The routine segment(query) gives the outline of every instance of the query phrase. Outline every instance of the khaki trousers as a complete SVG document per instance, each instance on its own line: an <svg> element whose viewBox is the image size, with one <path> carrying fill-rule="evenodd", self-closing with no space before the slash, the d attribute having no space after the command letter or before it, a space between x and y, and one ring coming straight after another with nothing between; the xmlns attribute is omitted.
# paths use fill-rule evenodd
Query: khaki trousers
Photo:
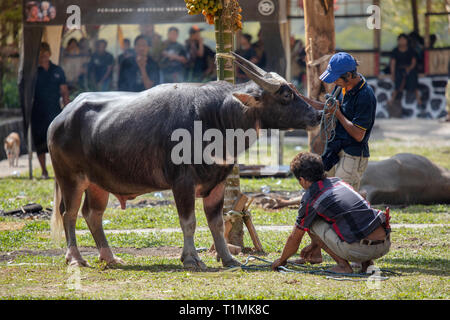
<svg viewBox="0 0 450 320"><path fill-rule="evenodd" d="M328 177L338 177L348 184L352 186L354 190L358 192L360 187L360 182L365 170L366 170L368 163L368 157L354 156L347 154L342 149L339 153L339 157L340 159L338 163L326 173Z"/></svg>
<svg viewBox="0 0 450 320"><path fill-rule="evenodd" d="M333 229L331 224L329 224L319 217L317 217L311 226L310 231L321 239L330 250L343 259L353 262L364 262L377 259L387 254L389 251L391 244L390 239L390 235L386 238L385 242L377 245L370 245L362 244L359 242L349 243L341 240Z"/></svg>

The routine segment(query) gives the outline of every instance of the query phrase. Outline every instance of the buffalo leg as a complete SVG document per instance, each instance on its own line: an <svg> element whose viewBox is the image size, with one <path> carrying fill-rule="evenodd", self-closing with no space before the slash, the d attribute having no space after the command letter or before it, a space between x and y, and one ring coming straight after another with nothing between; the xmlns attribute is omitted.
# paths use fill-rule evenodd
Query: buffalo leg
<svg viewBox="0 0 450 320"><path fill-rule="evenodd" d="M234 259L230 253L224 237L224 226L222 210L223 210L224 194L225 186L223 182L214 188L207 197L203 198L204 209L208 223L214 242L215 249L218 255L222 260L223 265L227 267L240 265L240 263Z"/></svg>
<svg viewBox="0 0 450 320"><path fill-rule="evenodd" d="M99 252L99 260L104 261L109 265L120 264L124 264L123 260L114 256L109 246L103 229L102 220L103 214L107 206L109 193L94 184L90 184L85 193L85 198L82 210L83 215L94 239Z"/></svg>
<svg viewBox="0 0 450 320"><path fill-rule="evenodd" d="M83 193L85 189L82 182L76 180L58 179L58 181L61 187L62 198L64 205L65 211L63 215L63 222L67 245L68 249L65 257L68 264L72 266L88 266L87 262L82 257L77 247L75 230L78 211L80 207Z"/></svg>
<svg viewBox="0 0 450 320"><path fill-rule="evenodd" d="M173 190L173 192L178 213L181 227L184 237L184 245L181 260L185 268L196 270L206 270L206 265L202 262L197 253L194 242L194 235L196 226L195 209L195 193L193 183L189 183L177 183Z"/></svg>

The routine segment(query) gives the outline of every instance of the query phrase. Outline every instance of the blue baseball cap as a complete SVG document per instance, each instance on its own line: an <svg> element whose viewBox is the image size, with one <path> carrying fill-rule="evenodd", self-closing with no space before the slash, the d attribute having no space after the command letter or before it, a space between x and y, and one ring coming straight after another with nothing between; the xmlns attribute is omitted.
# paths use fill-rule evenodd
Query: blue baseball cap
<svg viewBox="0 0 450 320"><path fill-rule="evenodd" d="M327 83L332 83L338 79L339 77L347 72L350 72L356 69L357 63L354 57L347 53L343 52L340 52L333 55L330 60L326 70L323 72L319 78L323 81Z"/></svg>

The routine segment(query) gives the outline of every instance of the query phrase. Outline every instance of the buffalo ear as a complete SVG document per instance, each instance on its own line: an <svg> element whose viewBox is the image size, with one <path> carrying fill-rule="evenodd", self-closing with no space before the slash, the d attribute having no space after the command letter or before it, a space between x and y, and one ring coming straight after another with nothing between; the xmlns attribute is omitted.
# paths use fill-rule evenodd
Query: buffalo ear
<svg viewBox="0 0 450 320"><path fill-rule="evenodd" d="M244 93L233 93L233 96L246 106L251 107L262 107L262 104L259 98L254 96L250 94Z"/></svg>

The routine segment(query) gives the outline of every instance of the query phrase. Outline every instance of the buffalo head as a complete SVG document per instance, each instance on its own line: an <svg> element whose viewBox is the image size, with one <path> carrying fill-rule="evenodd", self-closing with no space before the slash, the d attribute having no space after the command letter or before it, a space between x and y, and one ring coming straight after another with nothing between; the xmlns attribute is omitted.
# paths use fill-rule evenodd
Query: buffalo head
<svg viewBox="0 0 450 320"><path fill-rule="evenodd" d="M251 107L255 107L259 109L262 128L271 128L284 130L291 129L305 129L313 127L319 124L322 113L315 109L301 98L291 84L286 81L283 77L273 72L266 72L251 62L233 52L232 53L235 58L234 63L254 82L240 88L233 95L245 105Z"/></svg>

